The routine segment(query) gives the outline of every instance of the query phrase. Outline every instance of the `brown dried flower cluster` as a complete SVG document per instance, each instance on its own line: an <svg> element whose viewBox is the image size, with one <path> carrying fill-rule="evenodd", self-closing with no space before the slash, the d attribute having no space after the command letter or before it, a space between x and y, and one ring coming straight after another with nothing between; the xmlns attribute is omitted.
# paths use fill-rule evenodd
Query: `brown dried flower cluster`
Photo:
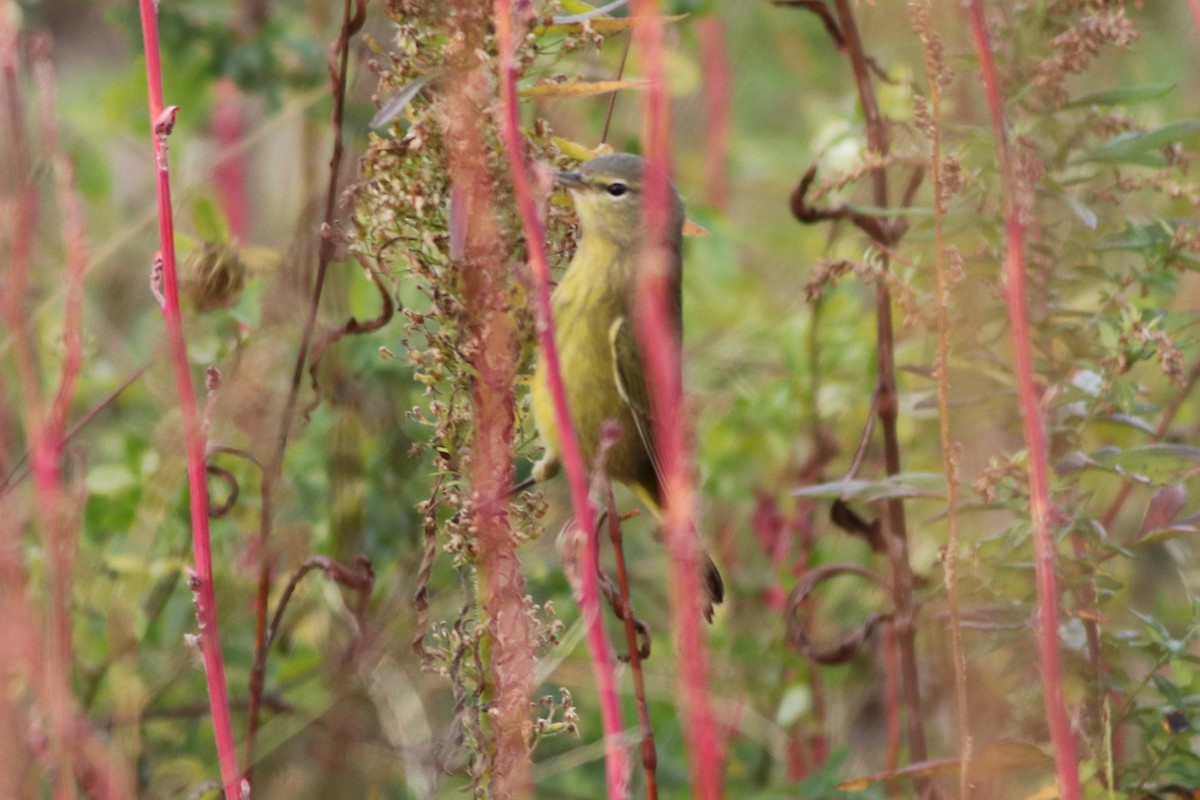
<svg viewBox="0 0 1200 800"><path fill-rule="evenodd" d="M575 729L568 696L539 721L520 684L533 677L531 654L554 643L559 627L550 610L522 595L519 567L509 555L523 540L539 535L543 501L534 493L506 500L512 478L508 443L525 441L515 391L517 374L532 359L534 324L528 293L522 226L515 209L506 155L497 135L498 103L491 74L497 63L491 4L445 3L434 0L393 0L388 11L398 27L386 62L376 64L382 94L418 87L405 107L391 119L393 138L373 137L363 163L364 179L355 191L355 247L377 263L394 265L397 282L412 292L402 311L405 321L402 349L426 397L408 415L429 428L429 440L416 448L430 453L436 478L431 496L418 508L424 516L425 557L418 576L417 603L421 628L429 622L428 582L439 553L449 554L456 568L468 571L463 610L452 623L436 623L417 640L427 667L450 679L456 703L456 725L477 796L503 791L491 781L522 783L531 738ZM527 140L531 161L561 162L545 123L537 120ZM531 33L523 40L516 62L529 73L536 71L543 41ZM546 221L551 241L568 241L568 210L550 205ZM575 47L591 41L575 37Z"/></svg>
<svg viewBox="0 0 1200 800"><path fill-rule="evenodd" d="M1065 14L1082 6L1086 7L1085 13L1072 25L1049 41L1051 53L1034 67L1032 79L1047 100L1056 107L1062 107L1070 97L1063 83L1069 75L1082 73L1105 45L1125 47L1137 40L1138 33L1132 20L1126 16L1124 3L1117 0L1113 2L1090 3L1058 3L1052 13Z"/></svg>

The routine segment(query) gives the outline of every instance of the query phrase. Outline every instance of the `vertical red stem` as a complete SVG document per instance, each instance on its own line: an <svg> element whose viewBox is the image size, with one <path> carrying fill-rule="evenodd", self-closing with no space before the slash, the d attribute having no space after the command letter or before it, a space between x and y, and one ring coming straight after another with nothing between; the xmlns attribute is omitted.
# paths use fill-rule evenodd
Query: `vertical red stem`
<svg viewBox="0 0 1200 800"><path fill-rule="evenodd" d="M609 797L614 800L624 797L629 773L628 755L619 741L624 726L616 687L612 652L602 624L598 575L596 517L588 497L587 478L576 434L571 424L555 341L550 296L550 278L542 223L537 213L527 172L519 124L516 90L518 70L515 62L516 38L511 0L495 0L494 13L500 52L501 133L513 177L516 199L521 216L530 266L535 282L539 343L546 367L548 385L553 401L562 457L577 522L587 539L580 550L581 578L581 603L600 703L602 724L606 739L606 767Z"/></svg>
<svg viewBox="0 0 1200 800"><path fill-rule="evenodd" d="M487 659L492 758L488 794L498 800L529 797L531 788L529 697L534 685L534 633L525 603L525 585L507 507L513 475L512 456L516 359L513 319L509 311L507 252L500 244L493 179L487 165L488 154L481 126L491 99L488 77L479 68L461 77L446 104L446 127L453 191L460 201L455 210L466 220L461 258L464 298L477 344L472 348L475 377L472 393L474 428L471 446L470 482L475 520L480 603L486 614L489 642ZM462 29L466 43L482 40L484 32Z"/></svg>
<svg viewBox="0 0 1200 800"><path fill-rule="evenodd" d="M885 685L884 689L887 739L885 769L889 774L898 770L901 740L900 711L900 690L898 677L901 673L901 668L896 631L892 626L886 626L883 637L885 670ZM896 797L897 785L895 781L889 781L886 788L889 797Z"/></svg>
<svg viewBox="0 0 1200 800"><path fill-rule="evenodd" d="M643 202L645 238L639 275L637 322L654 412L655 438L663 470L664 524L670 567L671 620L678 667L676 689L682 711L684 734L690 756L693 797L708 800L722 796L723 751L708 696L708 656L702 628L700 554L693 523L693 496L681 406L682 394L681 367L677 333L670 317L672 284L669 224L672 210L667 179L654 177L670 175L670 112L663 65L662 25L654 21L660 11L656 0L636 0L633 12L645 21L635 27L635 43L642 58L647 86L645 94L645 154L650 167L644 181Z"/></svg>
<svg viewBox="0 0 1200 800"><path fill-rule="evenodd" d="M1045 431L1034 383L1032 351L1026 297L1023 207L1007 139L999 80L988 39L981 0L968 0L967 11L989 106L1006 206L1006 229L1005 290L1012 337L1018 392L1029 462L1029 482L1038 620L1037 643L1045 712L1053 746L1059 790L1065 800L1077 800L1081 795L1076 748L1063 695L1057 633L1058 621L1058 591L1055 572L1056 550L1049 522L1050 505Z"/></svg>
<svg viewBox="0 0 1200 800"><path fill-rule="evenodd" d="M700 45L704 92L704 148L707 180L706 202L716 208L724 208L728 201L729 191L729 172L728 165L731 130L730 122L731 98L731 70L727 52L724 21L715 13L697 20L696 29Z"/></svg>
<svg viewBox="0 0 1200 800"><path fill-rule="evenodd" d="M180 313L167 150L167 138L173 125L175 108L164 108L155 0L139 0L147 73L150 123L154 156L161 251L158 256L162 269L161 309L164 317L170 357L174 370L184 432L189 487L194 566L191 582L200 633L199 642L205 668L211 712L223 786L227 798L241 798L239 771L228 702L213 583L205 452L206 436L200 424L187 355L185 337Z"/></svg>
<svg viewBox="0 0 1200 800"><path fill-rule="evenodd" d="M7 509L0 513L0 636L6 656L0 669L0 681L17 686L26 683L35 693L41 709L26 709L22 691L0 702L0 724L7 729L28 728L30 713L48 720L48 743L39 742L40 737L16 736L0 743L0 786L15 792L30 752L47 763L46 774L56 778L54 797L73 797L79 786L90 796L105 798L129 797L127 774L117 758L90 736L89 726L73 701L71 682L74 661L70 609L79 501L62 490L61 458L67 438L65 421L82 362L81 317L83 275L87 259L82 211L69 161L59 152L54 83L49 58L49 36L36 34L26 37L41 111L40 147L50 163L62 217L61 228L66 260L66 298L63 317L63 361L54 398L46 411L35 349L36 341L25 306L32 263L38 196L19 78L20 42L11 21L0 19L0 122L3 126L3 189L14 196L3 198L13 213L10 226L0 225L0 232L11 253L0 289L0 312L9 330L37 503L33 510L44 536L49 578L49 637L37 628L42 619L28 600L28 576L21 556L22 514Z"/></svg>
<svg viewBox="0 0 1200 800"><path fill-rule="evenodd" d="M232 79L225 77L218 81L214 90L214 108L212 118L212 131L217 143L219 159L213 168L215 188L227 223L234 239L244 242L248 227L248 218L245 194L245 155L237 149L243 134L241 95Z"/></svg>
<svg viewBox="0 0 1200 800"><path fill-rule="evenodd" d="M83 294L83 280L87 259L82 215L78 195L74 192L72 165L59 153L54 84L46 51L34 68L41 109L41 143L52 159L58 200L62 215L62 237L67 258L66 291L63 325L63 360L57 389L46 418L31 443L31 455L36 493L45 518L51 582L49 645L47 663L54 684L65 688L70 685L73 660L71 613L72 580L76 551L73 520L79 506L63 492L61 470L67 415L82 362L81 314ZM67 731L75 726L73 705L68 691L55 694L52 711L57 731ZM76 747L76 737L70 734L64 744L72 749ZM63 753L68 765L77 760L77 753ZM41 412L39 408L29 410L31 417Z"/></svg>

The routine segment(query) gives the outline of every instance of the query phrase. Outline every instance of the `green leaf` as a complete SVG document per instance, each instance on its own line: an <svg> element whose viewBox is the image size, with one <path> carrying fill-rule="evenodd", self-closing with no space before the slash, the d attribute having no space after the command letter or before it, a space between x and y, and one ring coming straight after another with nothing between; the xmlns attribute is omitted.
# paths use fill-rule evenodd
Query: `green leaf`
<svg viewBox="0 0 1200 800"><path fill-rule="evenodd" d="M1092 93L1082 96L1068 103L1066 107L1128 105L1140 103L1160 98L1171 92L1175 87L1176 83L1157 83L1125 87Z"/></svg>
<svg viewBox="0 0 1200 800"><path fill-rule="evenodd" d="M1127 221L1125 229L1119 234L1104 237L1097 245L1098 250L1108 250L1139 251L1148 248L1158 246L1166 248L1171 245L1174 234L1172 229L1163 222L1139 223Z"/></svg>
<svg viewBox="0 0 1200 800"><path fill-rule="evenodd" d="M1094 460L1101 468L1109 469L1143 483L1165 485L1196 477L1200 468L1200 448L1186 445L1170 444L1150 444L1123 449L1108 448L1103 452L1092 455Z"/></svg>
<svg viewBox="0 0 1200 800"><path fill-rule="evenodd" d="M201 197L195 203L192 214L192 219L196 234L203 240L213 242L226 243L230 241L230 230L222 210L209 197Z"/></svg>
<svg viewBox="0 0 1200 800"><path fill-rule="evenodd" d="M90 469L85 480L85 486L91 494L111 495L116 494L129 488L135 484L135 477L132 471L124 465L118 464L102 464Z"/></svg>
<svg viewBox="0 0 1200 800"><path fill-rule="evenodd" d="M1133 549L1138 549L1152 545L1158 544L1186 536L1193 536L1200 532L1200 528L1193 525L1178 523L1170 526L1155 529L1140 537L1130 545Z"/></svg>
<svg viewBox="0 0 1200 800"><path fill-rule="evenodd" d="M798 721L802 716L810 711L812 706L812 691L806 684L799 684L791 687L786 691L778 707L776 717L777 724L785 728L789 727Z"/></svg>
<svg viewBox="0 0 1200 800"><path fill-rule="evenodd" d="M1072 212L1088 229L1093 230L1097 229L1098 219L1096 213L1089 207L1081 201L1074 197L1068 194L1064 194L1060 197Z"/></svg>
<svg viewBox="0 0 1200 800"><path fill-rule="evenodd" d="M1121 134L1110 139L1101 145L1084 153L1077 163L1097 162L1104 163L1128 163L1154 167L1167 165L1166 155L1158 152L1160 148L1194 134L1200 131L1200 120L1187 120L1172 123L1148 132L1134 132Z"/></svg>
<svg viewBox="0 0 1200 800"><path fill-rule="evenodd" d="M913 473L901 473L901 474L875 481L853 479L824 483L792 491L793 496L833 499L858 500L869 503L887 499L921 497L940 498L945 496L945 479L942 473Z"/></svg>

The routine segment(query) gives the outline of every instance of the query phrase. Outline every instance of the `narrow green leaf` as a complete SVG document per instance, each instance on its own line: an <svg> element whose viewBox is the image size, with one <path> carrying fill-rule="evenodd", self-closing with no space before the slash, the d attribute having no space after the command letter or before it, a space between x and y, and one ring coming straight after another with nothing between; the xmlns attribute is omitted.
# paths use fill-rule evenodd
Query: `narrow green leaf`
<svg viewBox="0 0 1200 800"><path fill-rule="evenodd" d="M941 473L902 473L892 477L874 481L856 479L830 482L794 490L792 494L797 496L833 499L860 500L864 502L875 502L888 499L922 497L936 498L945 496L945 478Z"/></svg>
<svg viewBox="0 0 1200 800"><path fill-rule="evenodd" d="M1121 134L1110 139L1101 145L1086 152L1078 159L1078 163L1096 162L1107 163L1129 163L1150 166L1162 166L1166 164L1166 156L1157 150L1167 145L1179 141L1200 131L1200 120L1186 120L1168 124L1152 131Z"/></svg>
<svg viewBox="0 0 1200 800"><path fill-rule="evenodd" d="M1082 96L1068 103L1066 107L1070 108L1074 107L1128 105L1136 104L1160 98L1171 92L1175 87L1176 83L1157 83L1132 86L1092 93Z"/></svg>

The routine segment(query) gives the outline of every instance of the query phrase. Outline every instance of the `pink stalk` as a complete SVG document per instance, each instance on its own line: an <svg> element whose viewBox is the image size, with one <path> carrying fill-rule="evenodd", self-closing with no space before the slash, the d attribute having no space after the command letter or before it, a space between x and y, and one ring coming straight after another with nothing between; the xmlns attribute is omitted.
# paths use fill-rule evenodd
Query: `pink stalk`
<svg viewBox="0 0 1200 800"><path fill-rule="evenodd" d="M783 613L787 602L787 594L779 579L779 574L788 561L791 548L791 533L776 501L770 495L760 492L750 521L760 547L772 565L771 584L761 591L761 598L764 605L773 612ZM797 565L797 569L803 569L803 565Z"/></svg>
<svg viewBox="0 0 1200 800"><path fill-rule="evenodd" d="M206 468L206 434L199 419L188 361L179 301L167 151L167 138L173 127L177 107L164 108L157 22L157 4L152 0L139 0L147 72L149 108L154 155L161 252L157 255L152 283L164 317L170 357L175 375L184 432L190 499L190 510L195 570L190 578L200 633L199 644L204 664L216 744L225 796L231 799L243 796L228 702L213 583Z"/></svg>
<svg viewBox="0 0 1200 800"><path fill-rule="evenodd" d="M12 173L16 183L11 250L1 306L10 334L24 409L24 422L31 458L37 504L35 510L44 532L49 566L49 637L37 631L38 614L27 601L27 574L20 557L20 515L0 514L0 637L12 658L7 660L0 680L5 680L15 666L23 669L49 720L49 751L27 741L34 754L48 760L47 773L57 775L56 796L71 796L78 782L91 797L112 798L128 796L128 780L118 761L97 742L74 703L70 682L73 658L70 618L71 578L76 550L72 522L79 505L63 491L60 461L66 437L65 420L82 361L80 326L83 272L87 261L82 214L69 162L58 152L53 78L49 62L49 37L33 36L29 41L41 111L41 142L53 168L67 258L67 295L63 323L64 355L56 394L45 416L33 340L24 309L31 264L38 197L30 166L31 160L17 71L19 50L16 30L0 20L0 65L3 75L2 92ZM17 747L0 748L0 768L18 775L23 768ZM20 726L19 701L0 704L5 725Z"/></svg>
<svg viewBox="0 0 1200 800"><path fill-rule="evenodd" d="M729 153L731 133L730 117L731 105L731 70L727 51L724 21L716 12L696 21L696 31L699 38L704 91L704 149L707 175L706 202L716 208L723 208L727 205L729 193Z"/></svg>
<svg viewBox="0 0 1200 800"><path fill-rule="evenodd" d="M61 733L75 727L75 712L69 691L73 657L71 614L72 579L77 545L71 518L78 510L78 504L64 496L61 480L61 460L64 447L67 415L82 362L81 314L84 272L88 261L81 208L74 186L71 165L58 151L54 84L48 59L34 64L36 83L40 100L42 144L54 164L56 192L63 217L62 234L66 255L66 295L63 323L63 357L58 386L46 417L30 444L35 489L46 527L50 556L50 635L47 663L53 684L65 689L53 694L54 727ZM77 736L69 733L62 745L75 750ZM63 752L67 764L74 762L78 754ZM28 410L31 418L41 412L39 408Z"/></svg>
<svg viewBox="0 0 1200 800"><path fill-rule="evenodd" d="M214 89L214 108L212 118L212 131L215 137L220 158L214 167L214 184L224 216L234 239L244 242L248 228L248 219L245 192L245 154L237 148L243 136L243 125L240 93L232 79L227 77L219 80Z"/></svg>
<svg viewBox="0 0 1200 800"><path fill-rule="evenodd" d="M1063 695L1057 633L1058 620L1055 546L1049 526L1050 505L1045 431L1035 389L1026 299L1023 207L1006 135L1003 104L996 69L989 43L981 0L968 0L967 9L974 43L988 100L1006 206L1006 297L1014 350L1015 369L1026 444L1029 455L1029 481L1038 619L1037 643L1044 705L1054 753L1059 790L1065 800L1078 800L1081 794L1076 747Z"/></svg>
<svg viewBox="0 0 1200 800"><path fill-rule="evenodd" d="M455 208L460 218L472 220L465 226L462 251L464 298L478 342L471 360L477 373L472 390L474 426L471 447L470 483L475 520L480 601L485 611L489 636L488 674L492 757L488 796L502 800L530 797L532 781L529 704L535 678L534 634L525 604L525 585L506 503L513 479L512 452L516 358L512 315L509 311L507 258L497 221L493 180L487 166L487 149L480 123L491 97L483 69L476 69L461 77L447 103L446 126L453 193L460 201ZM469 41L477 32L463 29Z"/></svg>
<svg viewBox="0 0 1200 800"><path fill-rule="evenodd" d="M511 0L495 0L494 13L500 51L501 133L512 173L516 198L521 216L536 293L539 343L547 372L547 380L553 401L562 457L577 522L584 534L585 541L580 551L581 579L580 600L600 703L602 725L606 740L605 755L609 799L616 800L625 797L629 771L627 754L620 741L623 730L622 715L616 687L613 655L602 624L597 559L598 547L595 513L589 501L587 476L577 438L570 418L555 341L550 296L550 280L543 225L537 213L527 172L520 133L516 92L517 68L515 61L516 41L512 28L514 22Z"/></svg>
<svg viewBox="0 0 1200 800"><path fill-rule="evenodd" d="M1200 0L1190 0L1189 4L1197 34L1200 35Z"/></svg>
<svg viewBox="0 0 1200 800"><path fill-rule="evenodd" d="M682 711L684 734L690 756L693 797L708 800L722 796L723 749L708 697L708 657L702 625L701 604L705 591L701 584L700 550L693 522L693 495L682 409L682 384L677 332L671 320L672 282L668 234L671 206L667 179L670 163L670 121L662 54L662 26L652 21L659 11L657 0L636 0L633 11L646 21L635 27L635 41L642 56L647 86L645 96L645 151L650 167L644 179L643 210L646 235L639 275L637 322L654 414L655 440L663 470L664 526L669 559L671 624L678 665L676 690Z"/></svg>

